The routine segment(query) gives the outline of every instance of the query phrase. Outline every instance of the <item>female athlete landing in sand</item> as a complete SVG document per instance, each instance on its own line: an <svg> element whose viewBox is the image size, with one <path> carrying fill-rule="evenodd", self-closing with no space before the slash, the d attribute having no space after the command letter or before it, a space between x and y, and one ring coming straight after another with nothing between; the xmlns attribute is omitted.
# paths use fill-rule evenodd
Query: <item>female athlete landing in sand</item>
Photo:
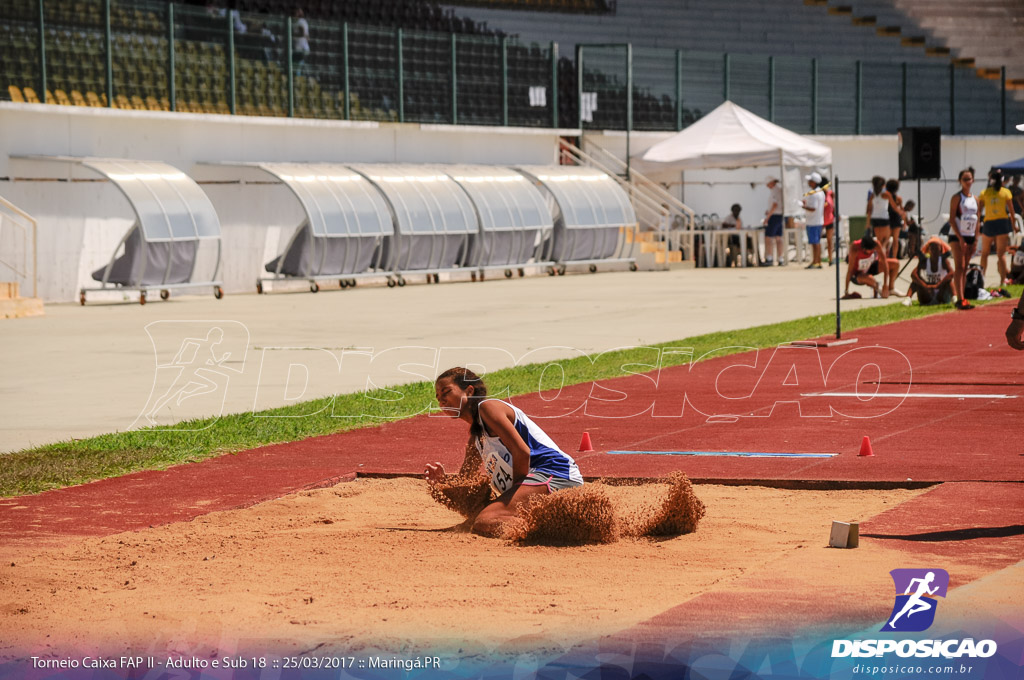
<svg viewBox="0 0 1024 680"><path fill-rule="evenodd" d="M467 463L472 463L470 449L474 447L481 457L492 487L501 496L483 508L473 521L472 532L493 537L501 533L501 524L515 516L517 508L535 494L545 494L582 485L583 479L573 459L565 453L531 420L519 409L504 401L487 398L487 389L481 378L468 369L457 367L444 372L435 380L435 394L442 410L470 424L470 446L467 450L467 462L463 464L463 473L467 472ZM425 477L430 484L440 484L445 478L445 471L440 461L426 465Z"/></svg>

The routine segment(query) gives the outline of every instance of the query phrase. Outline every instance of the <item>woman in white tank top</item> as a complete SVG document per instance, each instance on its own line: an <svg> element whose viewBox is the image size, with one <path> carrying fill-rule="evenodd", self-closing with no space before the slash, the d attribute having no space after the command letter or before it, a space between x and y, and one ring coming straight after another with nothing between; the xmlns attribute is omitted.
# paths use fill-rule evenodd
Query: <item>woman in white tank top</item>
<svg viewBox="0 0 1024 680"><path fill-rule="evenodd" d="M890 194L885 187L885 178L875 175L872 179L872 189L869 193L866 211L868 222L866 227L871 229L875 240L881 245L884 252L889 253L889 240L892 234L889 213L890 205L896 210L900 210Z"/></svg>
<svg viewBox="0 0 1024 680"><path fill-rule="evenodd" d="M949 223L950 227L949 244L952 250L955 270L953 282L953 291L957 297L956 308L962 310L974 308L964 297L966 271L975 250L978 224L978 202L971 192L974 176L974 168L967 168L959 173L960 191L951 198Z"/></svg>

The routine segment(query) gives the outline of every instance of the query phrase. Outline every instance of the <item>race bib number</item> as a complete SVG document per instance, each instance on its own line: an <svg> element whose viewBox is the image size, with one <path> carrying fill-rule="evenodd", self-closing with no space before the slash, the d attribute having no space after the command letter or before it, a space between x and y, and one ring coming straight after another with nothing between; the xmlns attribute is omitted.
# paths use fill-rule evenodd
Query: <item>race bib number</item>
<svg viewBox="0 0 1024 680"><path fill-rule="evenodd" d="M512 488L513 473L512 462L512 455L507 451L490 450L485 460L485 467L486 473L490 476L492 488L501 495Z"/></svg>
<svg viewBox="0 0 1024 680"><path fill-rule="evenodd" d="M859 260L858 265L858 269L860 273L867 273L871 268L871 267L874 262L874 258L867 258Z"/></svg>
<svg viewBox="0 0 1024 680"><path fill-rule="evenodd" d="M962 217L960 221L960 230L962 234L969 236L974 234L977 228L978 220L976 215L967 215L969 216Z"/></svg>

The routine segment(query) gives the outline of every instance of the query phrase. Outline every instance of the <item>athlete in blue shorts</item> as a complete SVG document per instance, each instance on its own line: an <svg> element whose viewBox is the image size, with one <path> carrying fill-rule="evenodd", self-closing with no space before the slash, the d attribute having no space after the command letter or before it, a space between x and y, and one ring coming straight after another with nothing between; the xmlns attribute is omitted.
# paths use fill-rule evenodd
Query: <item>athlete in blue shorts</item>
<svg viewBox="0 0 1024 680"><path fill-rule="evenodd" d="M487 389L482 379L469 369L458 367L443 372L435 381L435 392L439 405L443 411L470 424L470 441L479 452L493 488L500 496L484 508L472 522L472 532L494 537L501 533L501 524L515 516L517 508L535 494L545 494L583 484L583 478L574 460L568 455L520 409L502 400L487 398ZM440 461L426 465L425 477L430 484L437 484L445 479L445 471Z"/></svg>

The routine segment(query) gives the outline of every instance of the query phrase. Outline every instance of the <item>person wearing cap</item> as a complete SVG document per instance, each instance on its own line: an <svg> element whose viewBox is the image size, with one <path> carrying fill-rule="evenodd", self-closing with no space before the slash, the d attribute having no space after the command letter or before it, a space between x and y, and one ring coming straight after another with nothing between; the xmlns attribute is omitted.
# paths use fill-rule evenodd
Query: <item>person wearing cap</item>
<svg viewBox="0 0 1024 680"><path fill-rule="evenodd" d="M765 214L764 223L766 227L765 232L765 264L770 266L777 261L780 266L784 264L783 255L783 245L782 241L784 220L783 219L783 202L782 189L779 179L773 176L768 176L765 181L770 193L770 205ZM776 255L776 260L772 256L773 251Z"/></svg>
<svg viewBox="0 0 1024 680"><path fill-rule="evenodd" d="M866 233L862 238L851 243L848 266L845 283L844 298L850 298L849 286L851 282L871 287L874 292L874 297L887 298L894 290L896 274L899 264L897 260L887 257L881 245L870 233ZM880 271L883 275L883 285L880 287L875 277Z"/></svg>
<svg viewBox="0 0 1024 680"><path fill-rule="evenodd" d="M824 211L826 199L825 193L819 188L822 182L821 175L815 171L804 177L811 191L805 194L802 206L808 213L806 230L809 243L812 249L812 263L805 268L810 269L821 269L821 237L824 226Z"/></svg>
<svg viewBox="0 0 1024 680"><path fill-rule="evenodd" d="M924 245L918 255L918 264L911 273L912 283L908 293L908 297L916 293L920 305L947 304L953 300L952 282L954 271L951 260L951 248L937 236L932 236Z"/></svg>

